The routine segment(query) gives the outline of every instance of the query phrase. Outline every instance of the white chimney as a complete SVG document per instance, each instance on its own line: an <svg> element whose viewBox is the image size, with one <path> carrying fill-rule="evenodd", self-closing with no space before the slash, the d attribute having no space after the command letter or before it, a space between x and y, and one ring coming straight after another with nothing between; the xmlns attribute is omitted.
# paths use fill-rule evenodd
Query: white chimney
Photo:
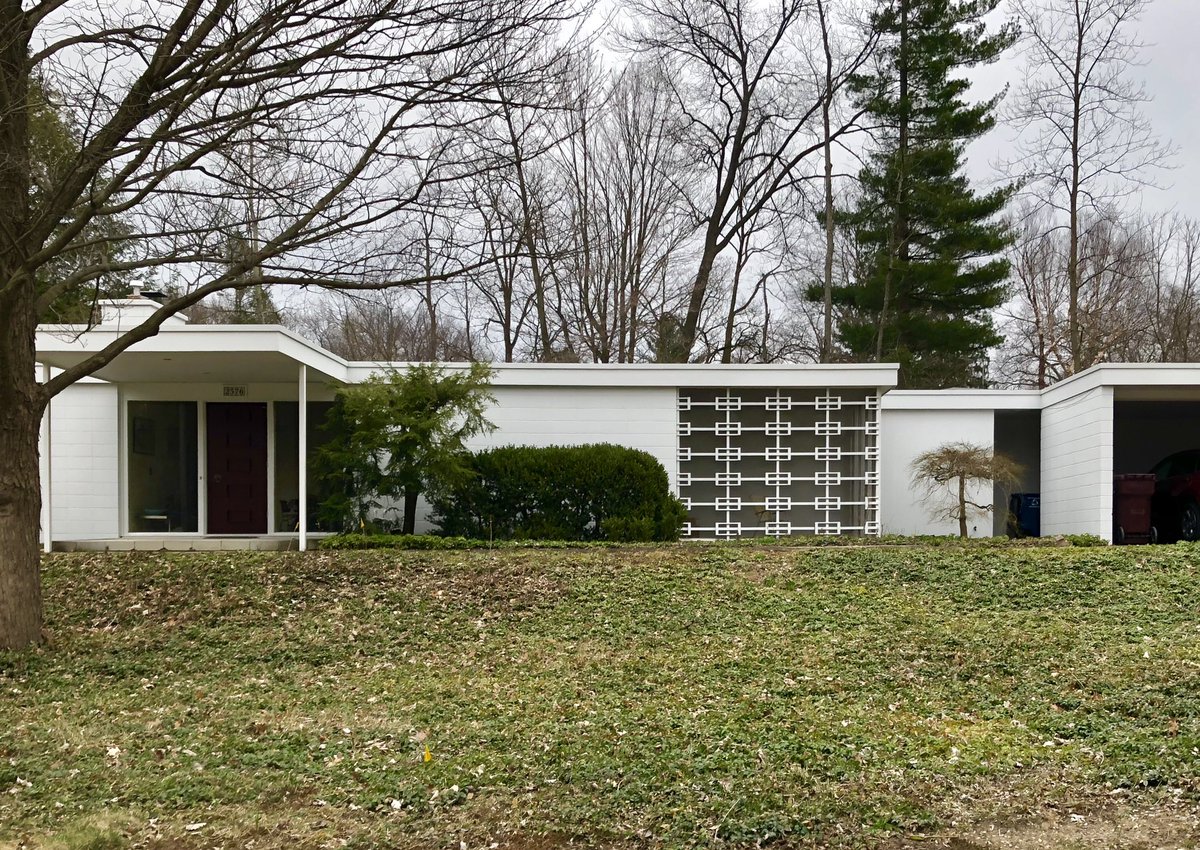
<svg viewBox="0 0 1200 850"><path fill-rule="evenodd" d="M140 285L134 285L130 297L121 299L107 299L100 302L101 316L99 326L106 329L128 330L139 325L152 316L161 306L158 302L144 296ZM187 324L187 318L180 314L175 314L167 319L162 325L164 329Z"/></svg>

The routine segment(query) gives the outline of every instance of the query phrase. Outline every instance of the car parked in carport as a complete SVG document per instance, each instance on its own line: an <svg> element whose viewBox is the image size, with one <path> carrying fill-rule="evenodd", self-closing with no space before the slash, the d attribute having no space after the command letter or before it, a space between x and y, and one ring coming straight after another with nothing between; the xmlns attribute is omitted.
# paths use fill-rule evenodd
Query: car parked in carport
<svg viewBox="0 0 1200 850"><path fill-rule="evenodd" d="M1200 539L1200 450L1188 450L1169 455L1151 469L1156 478L1155 493L1152 506L1153 522L1163 540L1176 540L1195 541Z"/></svg>

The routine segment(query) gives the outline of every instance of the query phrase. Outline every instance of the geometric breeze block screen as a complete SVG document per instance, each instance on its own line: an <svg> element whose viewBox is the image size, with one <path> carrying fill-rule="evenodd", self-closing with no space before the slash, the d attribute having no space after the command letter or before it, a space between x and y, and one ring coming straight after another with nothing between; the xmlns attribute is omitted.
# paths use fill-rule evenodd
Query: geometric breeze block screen
<svg viewBox="0 0 1200 850"><path fill-rule="evenodd" d="M704 388L678 390L679 494L689 514L681 536L693 539L724 539L753 536L879 534L879 398L871 390L738 388L725 390Z"/></svg>

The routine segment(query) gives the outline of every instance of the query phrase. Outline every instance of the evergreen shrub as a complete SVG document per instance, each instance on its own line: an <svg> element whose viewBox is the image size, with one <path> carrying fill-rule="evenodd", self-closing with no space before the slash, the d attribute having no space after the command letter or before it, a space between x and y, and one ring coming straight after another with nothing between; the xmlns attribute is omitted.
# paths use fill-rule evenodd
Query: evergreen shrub
<svg viewBox="0 0 1200 850"><path fill-rule="evenodd" d="M475 453L468 461L472 474L432 495L433 517L444 535L486 539L647 542L677 540L686 515L681 502L670 492L667 474L661 464L646 452L609 444L540 447L508 446Z"/></svg>

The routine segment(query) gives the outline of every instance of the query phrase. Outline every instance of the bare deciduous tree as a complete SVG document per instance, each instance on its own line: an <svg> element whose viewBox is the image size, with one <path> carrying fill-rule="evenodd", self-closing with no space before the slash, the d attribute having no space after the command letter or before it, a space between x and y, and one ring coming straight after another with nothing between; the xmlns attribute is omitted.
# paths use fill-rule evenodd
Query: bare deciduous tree
<svg viewBox="0 0 1200 850"><path fill-rule="evenodd" d="M474 123L468 148L474 160L488 163L490 172L483 197L487 202L489 237L507 234L508 241L496 243L501 252L519 255L520 261L511 271L527 278L533 337L527 354L536 360L575 359L571 349L571 328L555 321L556 300L561 297L562 283L558 278L560 251L563 240L562 224L554 209L559 194L552 162L562 143L562 125L555 117L569 106L571 77L575 56L565 49L546 49L539 62L549 70L535 85L518 84L497 86L497 107L488 120Z"/></svg>
<svg viewBox="0 0 1200 850"><path fill-rule="evenodd" d="M528 288L521 256L514 248L521 239L520 216L507 190L505 180L500 174L485 172L474 177L467 196L467 204L477 222L479 250L482 258L479 267L468 277L471 284L464 300L468 304L475 301L483 303L483 326L485 334L498 335L503 362L514 362L525 336L533 308L533 297Z"/></svg>
<svg viewBox="0 0 1200 850"><path fill-rule="evenodd" d="M800 72L804 65L795 48L802 28L812 25L817 12L812 0L789 0L763 7L748 0L626 0L635 21L624 34L624 42L671 69L674 99L688 122L687 148L704 177L689 199L701 235L686 308L667 357L683 362L692 357L716 260L780 193L811 174L801 173L811 157L855 128L861 113L842 116L828 134L818 126L828 87L821 74L812 79ZM865 49L854 62L846 63L833 83L838 90L866 57Z"/></svg>
<svg viewBox="0 0 1200 850"><path fill-rule="evenodd" d="M1195 335L1200 323L1200 229L1194 221L1176 215L1147 218L1121 215L1114 211L1106 217L1085 218L1078 243L1079 292L1078 296L1079 350L1088 362L1188 362L1196 357ZM997 384L1043 388L1072 374L1071 343L1067 333L1067 267L1071 256L1066 232L1047 225L1046 215L1026 210L1023 236L1011 253L1015 294L1001 315L1006 339L995 365Z"/></svg>
<svg viewBox="0 0 1200 850"><path fill-rule="evenodd" d="M472 335L458 313L442 311L440 304L434 304L435 313L431 316L423 289L413 291L387 290L364 297L356 295L331 295L301 312L295 327L327 349L344 358L357 361L462 362L479 360L487 354L486 342Z"/></svg>
<svg viewBox="0 0 1200 850"><path fill-rule="evenodd" d="M566 237L561 253L564 323L573 327L580 352L599 362L632 362L645 357L645 332L665 295L659 284L678 263L692 229L681 200L681 191L690 181L689 166L680 143L681 121L672 108L669 83L662 68L636 60L606 82L594 68L577 78L573 106L564 113L564 143L559 159L562 188L558 210Z"/></svg>
<svg viewBox="0 0 1200 850"><path fill-rule="evenodd" d="M837 219L835 201L835 151L840 143L835 131L835 121L842 106L840 81L848 69L857 70L875 49L878 34L853 20L856 10L845 5L840 7L829 0L815 0L815 38L818 43L804 50L812 75L822 81L821 104L822 177L823 205L820 211L823 240L821 287L822 318L820 332L819 362L832 362L835 357L833 293L837 250ZM848 20L836 20L839 9Z"/></svg>
<svg viewBox="0 0 1200 850"><path fill-rule="evenodd" d="M1067 219L1067 315L1071 373L1091 366L1084 337L1081 296L1084 285L1080 244L1087 218L1108 215L1114 201L1147 184L1155 170L1166 164L1171 151L1156 138L1140 107L1150 98L1129 73L1138 64L1141 45L1132 29L1150 0L1014 0L1013 7L1022 27L1027 69L1011 103L1010 119L1022 132L1011 168L1028 181L1040 202Z"/></svg>
<svg viewBox="0 0 1200 850"><path fill-rule="evenodd" d="M1067 287L1058 249L1061 241L1048 225L1048 216L1027 208L1017 216L1022 222L1019 237L1009 253L1013 291L1011 300L1000 312L1001 328L1006 338L995 363L996 382L1004 386L1044 388L1070 374L1070 344L1066 320Z"/></svg>
<svg viewBox="0 0 1200 850"><path fill-rule="evenodd" d="M565 0L474 0L432 5L403 0L368 0L331 4L317 0L268 0L246 5L223 0L133 0L117 4L93 0L3 0L0 4L0 325L0 627L0 648L38 641L42 611L37 543L40 503L37 432L48 399L159 330L166 319L211 294L243 285L300 284L363 290L426 281L424 270L390 236L423 205L430 185L471 171L450 142L465 129L453 105L495 103L497 88L520 85L538 70L539 45L570 11ZM179 292L139 326L42 384L35 382L35 326L51 303L117 272L153 275L179 283ZM74 150L35 194L29 121L30 85L44 80L73 131ZM271 168L228 168L223 153L248 142L275 155ZM95 258L51 279L41 272L68 253ZM89 226L115 216L124 223L119 236ZM253 233L244 251L229 257L230 236Z"/></svg>
<svg viewBox="0 0 1200 850"><path fill-rule="evenodd" d="M475 156L493 164L476 182L470 201L479 231L480 251L489 261L475 277L478 298L507 359L633 361L650 356L647 332L676 290L666 284L669 269L694 231L679 194L690 178L664 72L650 63L632 62L615 75L604 71L591 56L561 57L553 86L546 91L549 108L540 108L509 92L498 116L476 128L471 140Z"/></svg>
<svg viewBox="0 0 1200 850"><path fill-rule="evenodd" d="M1146 311L1145 322L1149 329L1152 359L1163 362L1194 362L1200 352L1200 222L1175 215L1152 221L1145 229L1148 246L1143 254L1146 267L1144 294L1135 301Z"/></svg>

